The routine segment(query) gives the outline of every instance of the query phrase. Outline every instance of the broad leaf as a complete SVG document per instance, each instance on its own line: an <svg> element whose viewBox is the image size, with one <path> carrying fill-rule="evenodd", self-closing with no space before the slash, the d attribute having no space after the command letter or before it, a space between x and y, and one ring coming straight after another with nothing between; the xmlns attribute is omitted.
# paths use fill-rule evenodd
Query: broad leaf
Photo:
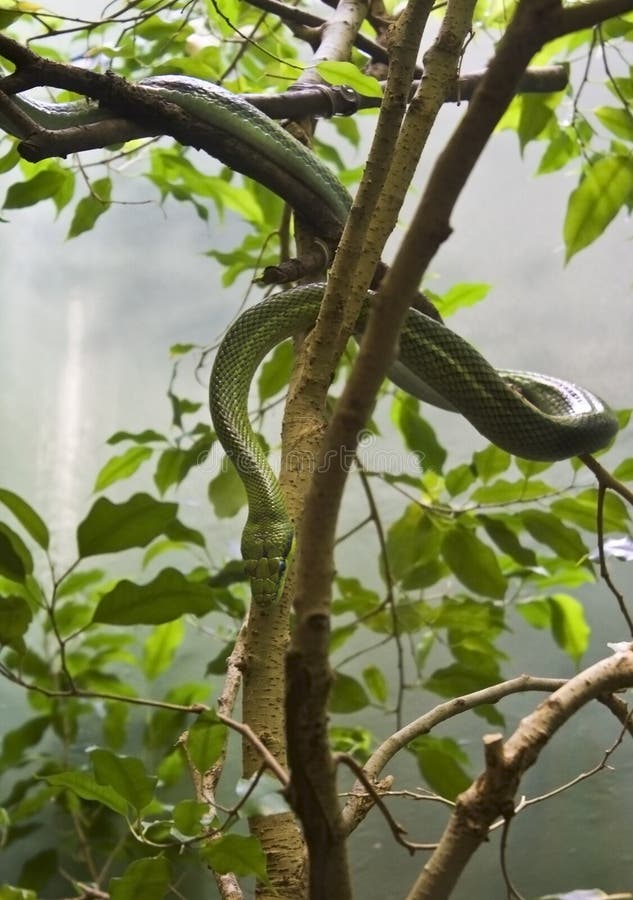
<svg viewBox="0 0 633 900"><path fill-rule="evenodd" d="M127 867L123 876L110 879L109 886L110 900L163 900L170 892L171 870L168 862L163 856L140 859L133 862Z"/></svg>
<svg viewBox="0 0 633 900"><path fill-rule="evenodd" d="M469 529L456 527L446 533L442 543L442 554L448 566L465 587L479 594L499 599L504 597L507 586L506 579L501 571L496 556L489 546L485 544Z"/></svg>
<svg viewBox="0 0 633 900"><path fill-rule="evenodd" d="M97 475L94 490L100 491L118 481L128 478L136 472L145 460L152 456L153 452L151 448L141 445L132 445L123 454L110 458Z"/></svg>
<svg viewBox="0 0 633 900"><path fill-rule="evenodd" d="M601 235L607 226L623 206L630 204L633 196L633 161L630 156L603 156L588 165L578 186L572 193L569 199L564 226L564 234L567 261L577 252L590 244Z"/></svg>
<svg viewBox="0 0 633 900"><path fill-rule="evenodd" d="M45 776L49 784L58 787L66 788L86 800L98 802L124 817L128 814L128 802L110 786L100 784L87 773L78 771L69 771L53 775Z"/></svg>
<svg viewBox="0 0 633 900"><path fill-rule="evenodd" d="M0 502L4 504L12 513L33 539L44 549L48 549L49 543L49 532L43 520L33 508L21 497L8 489L0 488Z"/></svg>
<svg viewBox="0 0 633 900"><path fill-rule="evenodd" d="M128 802L138 815L153 800L156 781L156 777L148 775L141 760L133 757L119 756L108 750L96 748L89 753L96 781L101 785L109 786Z"/></svg>
<svg viewBox="0 0 633 900"><path fill-rule="evenodd" d="M100 554L117 552L131 548L145 546L158 536L165 534L168 527L176 518L177 504L160 502L147 494L137 494L121 504L116 504L105 498L99 498L94 504L87 516L77 527L77 539L80 556L84 557Z"/></svg>
<svg viewBox="0 0 633 900"><path fill-rule="evenodd" d="M201 616L218 606L214 590L204 584L190 581L180 572L172 568L163 569L150 583L139 585L127 580L120 581L114 589L102 597L94 613L93 621L119 625L150 624L160 624L174 620L187 613Z"/></svg>
<svg viewBox="0 0 633 900"><path fill-rule="evenodd" d="M202 773L208 771L217 761L226 748L228 730L226 725L219 720L214 712L205 712L200 715L188 731L187 740L187 748L188 754L197 770Z"/></svg>
<svg viewBox="0 0 633 900"><path fill-rule="evenodd" d="M250 836L249 837L233 834L227 834L211 840L201 849L201 855L213 870L219 873L232 872L239 876L255 875L262 880L266 878L266 858L260 843L257 838Z"/></svg>

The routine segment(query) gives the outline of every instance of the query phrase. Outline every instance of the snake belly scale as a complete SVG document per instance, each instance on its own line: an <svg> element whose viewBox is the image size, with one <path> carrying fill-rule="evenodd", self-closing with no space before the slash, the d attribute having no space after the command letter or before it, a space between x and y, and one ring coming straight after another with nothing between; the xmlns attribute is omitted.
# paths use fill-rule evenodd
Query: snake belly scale
<svg viewBox="0 0 633 900"><path fill-rule="evenodd" d="M391 376L398 384L436 405L459 412L484 436L501 448L526 459L549 461L597 451L607 445L617 431L618 421L608 406L590 392L566 381L534 373L494 369L473 347L439 322L411 309L401 333L398 359ZM217 353L210 380L210 409L216 433L246 487L249 510L241 547L255 603L266 608L278 599L293 541L293 531L276 478L252 430L248 415L248 398L251 381L260 362L279 342L314 325L325 287L320 283L285 291L244 312L229 329ZM212 84L185 76L155 76L138 83L159 97L176 104L230 138L215 154L225 163L277 191L292 206L298 203L292 184L305 186L309 192L299 191L300 213L308 222L326 221L340 235L352 198L328 168L283 129L244 99ZM16 97L15 104L39 126L50 129L95 125L115 116L110 110L75 102L57 104ZM7 116L0 114L0 128L24 139L29 134ZM227 157L226 146L245 146L237 164ZM357 325L361 332L372 299L369 293Z"/></svg>

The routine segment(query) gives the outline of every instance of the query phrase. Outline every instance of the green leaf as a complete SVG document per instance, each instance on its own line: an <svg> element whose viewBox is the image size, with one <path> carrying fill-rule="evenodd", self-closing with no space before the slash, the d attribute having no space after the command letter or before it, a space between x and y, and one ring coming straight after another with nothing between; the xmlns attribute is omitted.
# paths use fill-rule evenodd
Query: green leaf
<svg viewBox="0 0 633 900"><path fill-rule="evenodd" d="M5 209L16 209L31 206L45 199L53 198L63 187L68 175L60 168L41 170L29 180L11 185L8 190L3 205Z"/></svg>
<svg viewBox="0 0 633 900"><path fill-rule="evenodd" d="M629 141L633 140L633 116L625 107L608 107L604 106L594 110L595 115L603 125L618 137L622 138Z"/></svg>
<svg viewBox="0 0 633 900"><path fill-rule="evenodd" d="M48 884L50 879L59 873L59 861L57 851L53 848L48 848L35 853L28 858L22 866L20 874L20 882L27 888L31 888L41 892Z"/></svg>
<svg viewBox="0 0 633 900"><path fill-rule="evenodd" d="M90 186L90 194L80 199L76 206L72 221L67 236L68 240L93 228L98 218L109 210L112 184L110 178L105 177L94 182Z"/></svg>
<svg viewBox="0 0 633 900"><path fill-rule="evenodd" d="M482 301L489 293L491 285L486 283L474 283L464 282L453 285L448 291L441 295L436 295L438 309L443 317L448 318L460 309L470 307Z"/></svg>
<svg viewBox="0 0 633 900"><path fill-rule="evenodd" d="M105 573L99 569L92 569L80 572L74 572L64 578L59 584L57 589L56 596L59 599L84 591L88 587L97 585L104 579Z"/></svg>
<svg viewBox="0 0 633 900"><path fill-rule="evenodd" d="M128 805L125 799L109 786L100 784L87 773L78 771L70 771L46 776L45 780L51 785L68 789L83 799L100 803L122 816L126 818L128 811Z"/></svg>
<svg viewBox="0 0 633 900"><path fill-rule="evenodd" d="M537 563L536 555L532 549L523 547L514 531L502 520L487 516L479 516L478 519L484 527L487 533L501 551L509 556L521 565L528 566L535 566Z"/></svg>
<svg viewBox="0 0 633 900"><path fill-rule="evenodd" d="M161 453L154 477L155 482L162 495L172 484L180 484L193 467L205 464L208 459L211 448L216 438L211 429L205 429L203 434L189 447L185 449L178 447L170 447Z"/></svg>
<svg viewBox="0 0 633 900"><path fill-rule="evenodd" d="M472 465L465 464L461 464L448 472L445 477L445 485L447 490L452 497L457 496L467 490L477 478Z"/></svg>
<svg viewBox="0 0 633 900"><path fill-rule="evenodd" d="M157 442L160 443L165 443L167 439L164 434L148 429L142 432L136 433L125 431L119 431L112 435L107 441L108 444L113 445L125 441L130 441L136 444L141 444Z"/></svg>
<svg viewBox="0 0 633 900"><path fill-rule="evenodd" d="M33 539L44 549L48 549L49 543L49 532L44 522L35 510L22 498L13 492L4 488L0 488L0 502L4 504L12 513Z"/></svg>
<svg viewBox="0 0 633 900"><path fill-rule="evenodd" d="M383 671L376 666L369 666L364 668L362 673L364 681L369 691L377 702L384 705L388 698L389 688Z"/></svg>
<svg viewBox="0 0 633 900"><path fill-rule="evenodd" d="M586 556L587 550L577 531L563 524L558 516L552 513L538 510L524 510L518 513L523 524L532 537L537 541L548 546L560 557L577 562Z"/></svg>
<svg viewBox="0 0 633 900"><path fill-rule="evenodd" d="M182 642L185 632L184 624L181 619L180 619L157 626L143 643L142 666L143 672L147 678L152 680L172 666L175 654Z"/></svg>
<svg viewBox="0 0 633 900"><path fill-rule="evenodd" d="M181 834L188 836L192 836L200 834L209 816L209 804L195 801L188 798L177 803L173 811L173 817L175 826Z"/></svg>
<svg viewBox="0 0 633 900"><path fill-rule="evenodd" d="M109 750L96 748L89 752L95 778L99 785L108 786L113 789L130 804L137 814L152 802L157 778L148 775L141 760L134 757L118 756Z"/></svg>
<svg viewBox="0 0 633 900"><path fill-rule="evenodd" d="M18 727L5 733L2 742L2 750L0 758L0 770L4 771L7 769L24 763L27 749L37 745L51 724L51 717L46 715L33 718L28 720Z"/></svg>
<svg viewBox="0 0 633 900"><path fill-rule="evenodd" d="M393 402L391 413L392 420L403 436L407 448L415 453L419 461L420 468L424 470L431 469L436 472L441 473L447 454L443 447L439 444L432 428L419 414L419 401L410 395L398 390Z"/></svg>
<svg viewBox="0 0 633 900"><path fill-rule="evenodd" d="M27 575L27 571L32 571L32 563L28 570L24 559L18 548L18 539L16 534L7 526L3 523L0 523L0 574L13 581L23 582Z"/></svg>
<svg viewBox="0 0 633 900"><path fill-rule="evenodd" d="M633 191L633 160L628 156L613 155L601 157L586 166L579 186L570 194L564 225L564 236L566 247L566 261L570 260L573 255L596 240L624 205L631 202Z"/></svg>
<svg viewBox="0 0 633 900"><path fill-rule="evenodd" d="M188 731L187 740L187 746L188 754L199 773L203 773L212 768L226 748L228 730L226 725L220 721L213 711L201 713Z"/></svg>
<svg viewBox="0 0 633 900"><path fill-rule="evenodd" d="M535 94L523 94L518 99L520 106L520 112L517 130L521 149L522 152L527 144L541 135L555 114L548 104L546 96Z"/></svg>
<svg viewBox="0 0 633 900"><path fill-rule="evenodd" d="M456 526L445 534L442 544L442 554L448 566L465 587L479 594L499 599L504 597L508 583L499 566L496 556L489 546L483 543L471 530Z"/></svg>
<svg viewBox="0 0 633 900"><path fill-rule="evenodd" d="M177 504L160 502L149 495L141 493L120 504L116 504L105 498L99 498L94 504L87 516L77 527L77 539L80 555L84 557L100 554L117 552L134 547L143 547L158 536L166 533L167 526L176 519Z"/></svg>
<svg viewBox="0 0 633 900"><path fill-rule="evenodd" d="M387 550L391 574L394 580L403 581L422 565L437 558L441 541L441 533L432 517L420 506L413 504L407 507L402 517L390 527L387 536Z"/></svg>
<svg viewBox="0 0 633 900"><path fill-rule="evenodd" d="M570 161L578 156L580 152L579 142L569 130L565 129L561 129L551 141L544 152L537 170L537 174L545 174L560 170Z"/></svg>
<svg viewBox="0 0 633 900"><path fill-rule="evenodd" d="M333 85L345 85L351 87L363 96L372 97L382 97L382 89L377 79L362 73L356 66L349 62L331 61L317 63L316 69L326 82Z"/></svg>
<svg viewBox="0 0 633 900"><path fill-rule="evenodd" d="M33 891L28 889L16 887L5 883L0 886L0 900L37 900L37 894Z"/></svg>
<svg viewBox="0 0 633 900"><path fill-rule="evenodd" d="M358 711L365 708L370 705L370 699L362 685L355 679L350 676L337 672L334 679L329 699L329 708L332 713L349 713Z"/></svg>
<svg viewBox="0 0 633 900"><path fill-rule="evenodd" d="M512 482L503 479L499 479L491 484L483 485L477 488L472 492L471 499L481 504L503 504L524 502L545 497L556 492L554 488L541 480L535 479L531 480L521 479Z"/></svg>
<svg viewBox="0 0 633 900"><path fill-rule="evenodd" d="M258 392L260 404L279 393L288 383L292 369L294 358L293 346L291 341L285 341L277 346L270 359L263 364L258 380Z"/></svg>
<svg viewBox="0 0 633 900"><path fill-rule="evenodd" d="M587 531L597 532L597 489L589 489L573 497L567 497L553 502L550 509L556 516L574 524ZM612 493L607 493L604 498L603 509L603 525L605 532L627 531L628 526L628 516L627 509L622 500Z"/></svg>
<svg viewBox="0 0 633 900"><path fill-rule="evenodd" d="M152 456L153 449L140 445L130 446L123 454L110 458L98 473L94 487L94 491L100 491L120 480L126 479L136 472L145 460Z"/></svg>
<svg viewBox="0 0 633 900"><path fill-rule="evenodd" d="M495 476L507 470L511 466L512 458L510 454L492 444L482 451L478 451L473 454L473 465L476 471L483 482L487 482Z"/></svg>
<svg viewBox="0 0 633 900"><path fill-rule="evenodd" d="M424 735L413 740L408 749L415 755L420 772L431 788L441 796L450 799L454 799L471 784L472 779L466 772L464 766L468 765L468 757L454 740L450 738L438 738L428 735Z"/></svg>
<svg viewBox="0 0 633 900"><path fill-rule="evenodd" d="M219 474L209 482L208 493L209 499L218 518L230 518L236 515L247 503L247 497L245 488L233 464L225 460Z"/></svg>
<svg viewBox="0 0 633 900"><path fill-rule="evenodd" d="M582 606L574 597L564 594L555 594L549 598L552 616L551 621L552 634L558 646L574 660L574 662L578 663L588 647L591 630L587 624Z"/></svg>
<svg viewBox="0 0 633 900"><path fill-rule="evenodd" d="M20 596L11 595L7 596L0 596L0 646L10 646L22 655L26 649L23 638L27 631L32 620L32 612L26 600Z"/></svg>
<svg viewBox="0 0 633 900"><path fill-rule="evenodd" d="M110 900L162 900L170 890L171 873L168 861L163 856L140 859L133 862L127 867L123 876L110 879L109 886Z"/></svg>
<svg viewBox="0 0 633 900"><path fill-rule="evenodd" d="M190 581L180 572L172 568L165 568L150 583L139 585L127 580L120 581L114 589L102 597L94 613L93 621L118 625L159 624L172 621L187 613L202 617L217 606L215 591L204 584Z"/></svg>
<svg viewBox="0 0 633 900"><path fill-rule="evenodd" d="M215 872L222 873L232 872L239 876L256 875L261 881L266 879L266 857L258 839L251 836L243 836L235 834L227 834L211 840L201 850L201 854L204 859Z"/></svg>
<svg viewBox="0 0 633 900"><path fill-rule="evenodd" d="M622 481L633 481L633 458L630 457L624 460L620 463L616 467L613 473L614 477Z"/></svg>

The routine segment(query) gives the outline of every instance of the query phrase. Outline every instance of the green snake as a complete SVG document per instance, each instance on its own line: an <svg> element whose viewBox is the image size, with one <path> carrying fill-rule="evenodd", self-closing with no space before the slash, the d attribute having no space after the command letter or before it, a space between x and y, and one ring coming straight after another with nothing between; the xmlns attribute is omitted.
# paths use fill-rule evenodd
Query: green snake
<svg viewBox="0 0 633 900"><path fill-rule="evenodd" d="M390 375L395 382L435 405L461 413L486 438L499 447L527 460L552 461L597 451L606 446L618 430L617 419L608 406L590 391L560 379L533 373L494 369L472 346L441 323L413 309L409 312L400 337L398 361ZM261 361L280 341L311 328L316 319L326 285L314 284L286 290L244 312L228 330L217 352L210 379L210 410L217 436L245 486L248 499L248 517L242 535L241 549L255 604L269 608L279 597L294 533L277 480L252 429L247 409L251 382ZM334 222L341 229L352 200L331 172L277 124L240 97L208 83L178 76L157 76L139 84L243 143L254 164L236 166L293 202L293 192L279 187L283 180L268 176L276 167L306 188ZM22 111L43 127L57 129L77 125L91 126L113 116L111 112L81 103L51 104L15 97ZM371 305L372 293L368 293L356 329L361 333ZM26 138L25 131L0 115L0 127ZM299 212L310 220L310 203ZM258 160L265 162L259 172Z"/></svg>

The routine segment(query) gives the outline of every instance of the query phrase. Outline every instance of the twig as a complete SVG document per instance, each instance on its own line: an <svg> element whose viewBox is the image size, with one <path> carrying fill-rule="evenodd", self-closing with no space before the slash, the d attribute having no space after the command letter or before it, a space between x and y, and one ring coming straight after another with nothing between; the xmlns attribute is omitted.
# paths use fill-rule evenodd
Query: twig
<svg viewBox="0 0 633 900"><path fill-rule="evenodd" d="M432 850L436 848L437 843L417 843L406 840L403 836L406 832L403 826L396 822L381 796L356 760L348 754L342 753L335 753L333 762L343 763L351 769L364 787L367 793L383 814L396 841L408 850L412 855L419 850Z"/></svg>

